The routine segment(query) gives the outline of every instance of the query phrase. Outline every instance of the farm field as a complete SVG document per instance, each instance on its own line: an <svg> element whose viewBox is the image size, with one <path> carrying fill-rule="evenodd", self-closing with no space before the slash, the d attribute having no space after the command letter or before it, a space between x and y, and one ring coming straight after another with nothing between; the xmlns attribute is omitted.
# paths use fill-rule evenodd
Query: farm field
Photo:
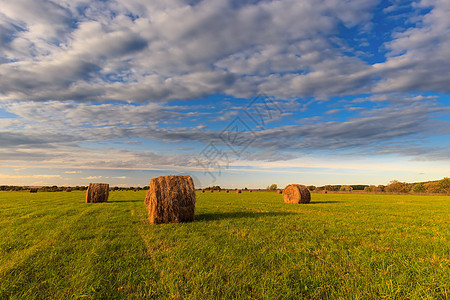
<svg viewBox="0 0 450 300"><path fill-rule="evenodd" d="M84 204L85 191L48 193L0 192L0 299L136 299L141 298L184 299L382 299L449 299L450 292L450 196L434 196L351 194L312 194L311 204L285 204L280 194L264 192L197 193L196 221L191 223L156 225L149 224L144 203L145 191L124 191L110 192L109 203Z"/></svg>

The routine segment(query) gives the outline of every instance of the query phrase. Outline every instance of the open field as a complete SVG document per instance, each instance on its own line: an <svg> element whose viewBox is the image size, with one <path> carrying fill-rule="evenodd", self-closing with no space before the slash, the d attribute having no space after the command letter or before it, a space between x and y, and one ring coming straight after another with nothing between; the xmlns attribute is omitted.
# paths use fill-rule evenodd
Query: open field
<svg viewBox="0 0 450 300"><path fill-rule="evenodd" d="M450 297L450 196L312 194L312 202L306 205L284 204L280 194L259 192L227 193L197 193L196 221L192 223L160 225L148 224L144 203L145 191L111 192L109 203L85 204L85 192L53 193L0 192L0 298L39 299L124 299L146 298L205 299L223 298L256 299L336 298L353 299L446 299Z"/></svg>

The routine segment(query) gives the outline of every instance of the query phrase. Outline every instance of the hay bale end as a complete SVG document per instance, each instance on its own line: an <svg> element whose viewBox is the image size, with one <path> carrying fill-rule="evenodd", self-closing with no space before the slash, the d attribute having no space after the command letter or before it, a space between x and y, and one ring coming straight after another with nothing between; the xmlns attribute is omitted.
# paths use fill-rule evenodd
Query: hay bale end
<svg viewBox="0 0 450 300"><path fill-rule="evenodd" d="M150 186L145 199L145 204L148 210L150 222L158 224L165 223L173 223L194 221L196 197L194 183L191 177L186 175L182 176L172 175L168 175L150 179Z"/></svg>
<svg viewBox="0 0 450 300"><path fill-rule="evenodd" d="M103 183L90 183L87 190L86 195L86 203L97 203L106 202L108 201L109 193L109 184Z"/></svg>
<svg viewBox="0 0 450 300"><path fill-rule="evenodd" d="M309 203L311 199L311 195L310 192L306 186L297 184L289 184L283 191L283 198L285 203L293 203L300 204L300 203L304 204Z"/></svg>

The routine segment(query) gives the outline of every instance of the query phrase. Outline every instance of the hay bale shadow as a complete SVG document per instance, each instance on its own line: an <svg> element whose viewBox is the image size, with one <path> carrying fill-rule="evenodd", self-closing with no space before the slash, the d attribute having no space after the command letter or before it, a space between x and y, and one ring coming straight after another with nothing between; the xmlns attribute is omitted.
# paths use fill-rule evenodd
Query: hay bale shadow
<svg viewBox="0 0 450 300"><path fill-rule="evenodd" d="M252 212L247 211L243 212L225 212L207 213L195 214L195 221L213 221L229 219L250 218L274 217L281 216L285 216L294 215L297 213L289 212Z"/></svg>
<svg viewBox="0 0 450 300"><path fill-rule="evenodd" d="M136 202L140 202L144 203L145 202L141 199L137 199L139 200L121 200L107 201L110 203L127 203Z"/></svg>
<svg viewBox="0 0 450 300"><path fill-rule="evenodd" d="M343 201L337 201L332 200L328 201L312 201L308 203L308 205L315 204L325 204L336 203L340 203Z"/></svg>

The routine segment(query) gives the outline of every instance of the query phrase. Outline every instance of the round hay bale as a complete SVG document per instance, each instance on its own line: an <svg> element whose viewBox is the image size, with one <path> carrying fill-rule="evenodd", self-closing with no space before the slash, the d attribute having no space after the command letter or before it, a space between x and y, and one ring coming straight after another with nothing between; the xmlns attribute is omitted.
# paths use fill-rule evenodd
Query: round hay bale
<svg viewBox="0 0 450 300"><path fill-rule="evenodd" d="M229 190L226 190L226 193L229 193Z"/></svg>
<svg viewBox="0 0 450 300"><path fill-rule="evenodd" d="M285 203L294 203L298 204L301 203L305 204L310 202L311 198L311 197L310 193L306 186L297 184L291 184L287 186L286 187L283 192L283 198Z"/></svg>
<svg viewBox="0 0 450 300"><path fill-rule="evenodd" d="M72 189L70 188L68 188L67 187L66 192L72 192Z"/></svg>
<svg viewBox="0 0 450 300"><path fill-rule="evenodd" d="M327 190L323 190L323 191L321 192L325 194L329 192Z"/></svg>
<svg viewBox="0 0 450 300"><path fill-rule="evenodd" d="M240 194L242 191L238 189L237 191L236 189L236 193Z"/></svg>
<svg viewBox="0 0 450 300"><path fill-rule="evenodd" d="M211 193L213 193L215 191L211 189L210 192Z"/></svg>
<svg viewBox="0 0 450 300"><path fill-rule="evenodd" d="M187 175L182 176L174 175L168 175L151 179L150 186L145 199L145 204L148 210L150 222L158 224L163 223L173 223L194 221L196 197L194 183L191 177Z"/></svg>
<svg viewBox="0 0 450 300"><path fill-rule="evenodd" d="M108 201L109 191L109 184L103 183L90 183L86 193L86 203L95 203L106 202Z"/></svg>
<svg viewBox="0 0 450 300"><path fill-rule="evenodd" d="M249 192L254 192L251 190L249 190Z"/></svg>
<svg viewBox="0 0 450 300"><path fill-rule="evenodd" d="M200 191L203 193L205 193L205 190Z"/></svg>
<svg viewBox="0 0 450 300"><path fill-rule="evenodd" d="M277 190L278 195L279 194L282 194L283 193L282 190Z"/></svg>

